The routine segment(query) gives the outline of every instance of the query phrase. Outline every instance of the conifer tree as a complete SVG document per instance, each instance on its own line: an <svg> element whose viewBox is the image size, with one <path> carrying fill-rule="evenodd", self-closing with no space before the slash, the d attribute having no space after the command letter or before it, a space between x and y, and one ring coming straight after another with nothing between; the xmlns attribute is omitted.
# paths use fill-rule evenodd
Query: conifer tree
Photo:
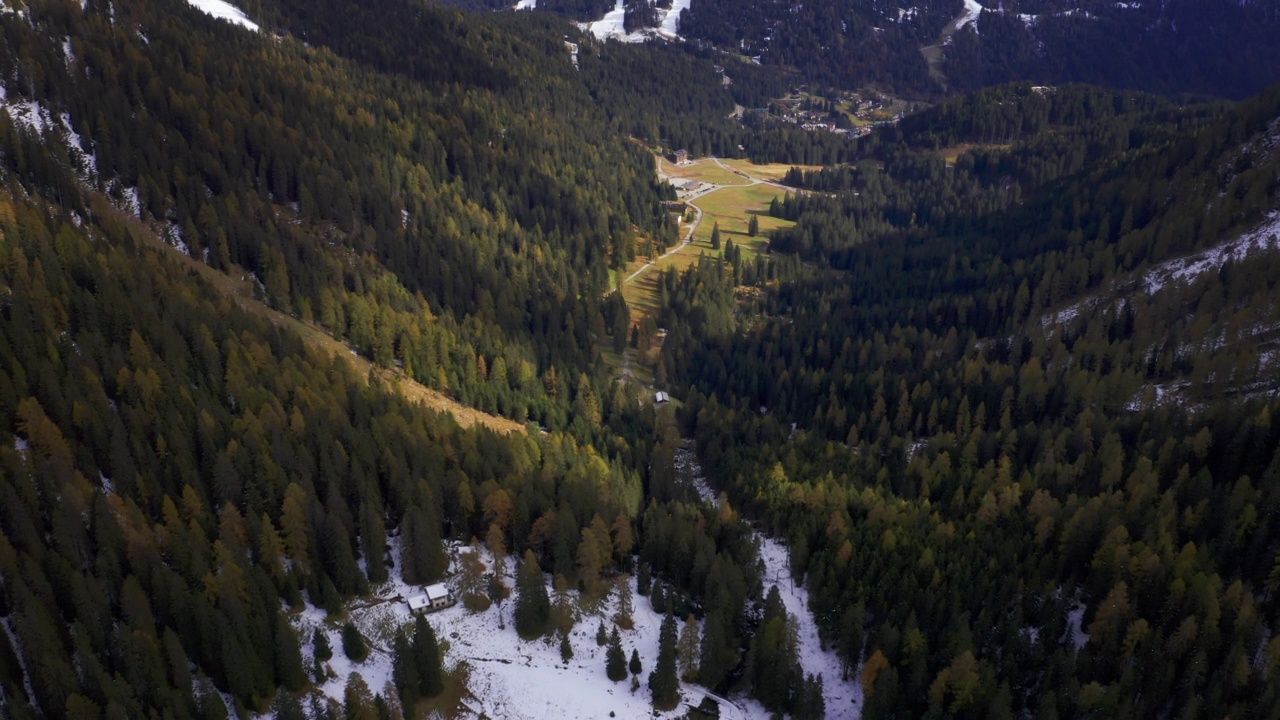
<svg viewBox="0 0 1280 720"><path fill-rule="evenodd" d="M402 631L397 633L392 644L393 655L392 668L392 679L399 695L402 706L411 710L415 707L420 696L419 688L421 680L419 676L418 667L412 651L411 643L406 635Z"/></svg>
<svg viewBox="0 0 1280 720"><path fill-rule="evenodd" d="M443 689L443 670L440 649L434 629L424 616L417 616L411 650L417 672L419 696L427 698L436 697Z"/></svg>
<svg viewBox="0 0 1280 720"><path fill-rule="evenodd" d="M608 643L608 637L604 623L600 621L595 637L598 646L603 647Z"/></svg>
<svg viewBox="0 0 1280 720"><path fill-rule="evenodd" d="M546 590L544 575L532 551L526 550L519 569L517 581L517 594L514 617L517 632L524 640L531 640L543 636L547 631L551 612L550 601Z"/></svg>
<svg viewBox="0 0 1280 720"><path fill-rule="evenodd" d="M666 596L664 587L660 580L654 579L650 596L650 600L651 606L654 612L661 613L665 612L666 606Z"/></svg>
<svg viewBox="0 0 1280 720"><path fill-rule="evenodd" d="M614 619L614 623L619 627L628 631L634 627L633 612L634 613L632 591L629 576L623 576L621 581L617 583L618 605Z"/></svg>
<svg viewBox="0 0 1280 720"><path fill-rule="evenodd" d="M569 639L569 635L567 633L561 635L560 648L560 654L563 662L567 664L573 657L573 653L572 646Z"/></svg>
<svg viewBox="0 0 1280 720"><path fill-rule="evenodd" d="M649 686L652 692L653 707L658 710L671 710L679 703L679 683L676 670L676 649L677 637L676 622L673 614L668 613L664 619L660 633L658 654L655 669L649 676Z"/></svg>
<svg viewBox="0 0 1280 720"><path fill-rule="evenodd" d="M718 221L714 223L710 241L712 249L720 250L721 244L721 236Z"/></svg>
<svg viewBox="0 0 1280 720"><path fill-rule="evenodd" d="M627 678L627 660L616 626L610 635L606 655L606 667L607 675L611 681L618 682Z"/></svg>
<svg viewBox="0 0 1280 720"><path fill-rule="evenodd" d="M639 676L643 669L641 661L637 651L634 647L629 661L628 668L630 672L633 676Z"/></svg>
<svg viewBox="0 0 1280 720"><path fill-rule="evenodd" d="M322 628L318 627L313 632L314 654L315 659L320 662L327 661L332 658L332 651L327 634Z"/></svg>
<svg viewBox="0 0 1280 720"><path fill-rule="evenodd" d="M364 639L362 635L352 622L348 622L343 625L341 632L341 638L344 655L356 663L361 663L368 657L368 650Z"/></svg>
<svg viewBox="0 0 1280 720"><path fill-rule="evenodd" d="M401 570L404 581L411 584L425 584L436 581L448 566L441 541L439 524L417 505L412 505L406 511L402 522L401 543Z"/></svg>
<svg viewBox="0 0 1280 720"><path fill-rule="evenodd" d="M698 621L691 613L686 619L680 633L678 648L678 663L681 678L690 681L697 680L697 664L699 652L699 640Z"/></svg>
<svg viewBox="0 0 1280 720"><path fill-rule="evenodd" d="M637 578L637 593L643 596L647 596L650 591L652 583L652 578L650 565L645 562L641 562L639 568Z"/></svg>
<svg viewBox="0 0 1280 720"><path fill-rule="evenodd" d="M753 212L749 221L748 230L748 235L751 237L757 237L759 233L759 223L758 216Z"/></svg>

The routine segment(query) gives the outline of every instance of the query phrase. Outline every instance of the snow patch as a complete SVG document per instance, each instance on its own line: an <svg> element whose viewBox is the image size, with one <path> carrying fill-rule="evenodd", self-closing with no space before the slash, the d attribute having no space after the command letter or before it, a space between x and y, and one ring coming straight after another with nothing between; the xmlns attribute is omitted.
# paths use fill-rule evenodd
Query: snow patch
<svg viewBox="0 0 1280 720"><path fill-rule="evenodd" d="M142 208L139 191L136 187L130 187L123 190L123 195L125 208L133 215L140 218L142 214Z"/></svg>
<svg viewBox="0 0 1280 720"><path fill-rule="evenodd" d="M764 585L775 585L797 631L799 660L805 674L822 675L826 716L829 719L860 719L863 696L861 685L853 680L853 674L848 678L843 678L841 661L833 650L824 648L818 633L817 626L809 609L807 589L802 585L796 585L790 578L788 552L782 543L772 538L761 537L760 555L765 567Z"/></svg>
<svg viewBox="0 0 1280 720"><path fill-rule="evenodd" d="M17 637L11 625L11 619L7 616L0 619L0 628L3 628L6 640L14 652L22 677L23 686L27 696L38 713L40 709L33 698L37 698L30 680L30 673L27 666L27 661Z"/></svg>
<svg viewBox="0 0 1280 720"><path fill-rule="evenodd" d="M1067 617L1068 623L1066 634L1077 652L1084 648L1089 640L1089 636L1083 629L1082 622L1086 609L1086 605L1078 599L1069 612Z"/></svg>
<svg viewBox="0 0 1280 720"><path fill-rule="evenodd" d="M20 453L25 453L29 451L30 445L28 441L20 437L16 436L14 438L15 449Z"/></svg>
<svg viewBox="0 0 1280 720"><path fill-rule="evenodd" d="M629 43L639 43L655 38L670 40L682 39L678 32L678 24L681 11L689 8L692 0L673 0L670 10L659 9L659 22L655 28L644 28L631 33L625 32L625 8L623 0L617 0L616 5L599 20L588 23L578 23L579 28L592 34L599 40L612 39Z"/></svg>
<svg viewBox="0 0 1280 720"><path fill-rule="evenodd" d="M520 0L514 7L515 10L532 10L537 8L537 0Z"/></svg>
<svg viewBox="0 0 1280 720"><path fill-rule="evenodd" d="M1187 281L1206 272L1217 271L1229 262L1240 262L1246 260L1250 255L1280 248L1280 211L1273 211L1261 226L1234 239L1187 257L1168 261L1148 270L1142 278L1142 284L1148 294L1154 294L1172 283Z"/></svg>
<svg viewBox="0 0 1280 720"><path fill-rule="evenodd" d="M673 38L679 38L678 27L680 13L684 10L689 8L691 4L691 0L673 0L671 8L662 19L658 29L659 34Z"/></svg>
<svg viewBox="0 0 1280 720"><path fill-rule="evenodd" d="M260 30L259 26L248 18L244 12L225 0L187 0L190 4L215 18L224 20L241 26L256 32Z"/></svg>
<svg viewBox="0 0 1280 720"><path fill-rule="evenodd" d="M40 103L26 100L8 100L6 92L0 91L0 98L3 102L3 107L14 123L25 127L39 135L43 135L47 127L53 125L52 115Z"/></svg>
<svg viewBox="0 0 1280 720"><path fill-rule="evenodd" d="M972 22L976 31L977 27L977 21L984 8L984 7L975 0L964 0L964 9L963 13L957 21L955 28L957 32L966 25Z"/></svg>
<svg viewBox="0 0 1280 720"><path fill-rule="evenodd" d="M79 164L78 170L82 179L91 183L98 176L98 172L95 155L86 151L82 137L72 129L71 118L68 113L61 113L60 118L61 124L66 133L67 146L73 157Z"/></svg>

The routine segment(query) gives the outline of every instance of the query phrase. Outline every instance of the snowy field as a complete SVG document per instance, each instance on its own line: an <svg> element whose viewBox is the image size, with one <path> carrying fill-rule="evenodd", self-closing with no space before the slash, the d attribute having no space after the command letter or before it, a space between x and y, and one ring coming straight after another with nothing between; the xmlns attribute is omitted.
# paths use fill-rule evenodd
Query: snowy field
<svg viewBox="0 0 1280 720"><path fill-rule="evenodd" d="M656 37L672 40L682 39L678 31L678 19L681 11L690 7L691 0L673 0L671 10L659 10L659 22L657 27L644 29L628 34L624 28L625 13L623 0L617 0L613 9L609 11L599 20L588 23L580 23L579 27L601 40L614 39L624 42L637 43ZM521 4L516 5L518 10L524 2L533 2L536 6L536 0L521 0Z"/></svg>
<svg viewBox="0 0 1280 720"><path fill-rule="evenodd" d="M630 680L614 683L608 679L605 666L605 649L596 644L595 633L601 620L610 631L618 600L615 592L591 613L581 613L570 635L573 657L567 664L561 661L558 635L526 643L514 631L514 596L482 613L471 613L460 604L427 616L443 646L447 645L445 666L452 669L465 662L469 669L468 691L461 717L531 720L541 718L572 720L594 718L676 718L700 704L708 692L699 686L681 683L682 703L672 712L654 713L646 680L656 662L661 616L653 611L648 599L635 593L635 577L631 577L634 629L619 632L628 659L633 648L638 651L643 666L640 688L632 694ZM347 614L366 638L371 652L364 663L354 664L341 651L340 626L326 623L324 612L311 606L293 617L293 624L303 642L303 657L308 663L313 655L312 630L323 626L334 654L327 664L332 676L320 688L324 694L340 703L350 673L358 671L373 693L383 692L391 678L390 643L397 628L408 626L413 619L403 598L421 591L396 579L376 588L371 599L355 601ZM755 700L721 700L721 717L727 720L764 720L770 716ZM508 587L514 587L515 562L508 558L505 572ZM486 567L492 567L492 558L484 553ZM577 606L577 591L569 593ZM556 599L549 582L547 594Z"/></svg>
<svg viewBox="0 0 1280 720"><path fill-rule="evenodd" d="M216 18L222 19L255 31L260 29L258 25L250 20L244 12L225 0L187 0L194 6L206 13Z"/></svg>

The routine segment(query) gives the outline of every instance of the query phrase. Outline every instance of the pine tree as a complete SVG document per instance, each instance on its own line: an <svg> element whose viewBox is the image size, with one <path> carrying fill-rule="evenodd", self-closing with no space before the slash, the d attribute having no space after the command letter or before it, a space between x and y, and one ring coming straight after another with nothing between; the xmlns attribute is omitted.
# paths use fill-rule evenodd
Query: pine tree
<svg viewBox="0 0 1280 720"><path fill-rule="evenodd" d="M650 601L653 611L659 613L665 612L666 606L666 599L664 587L660 580L653 580L652 590L650 596Z"/></svg>
<svg viewBox="0 0 1280 720"><path fill-rule="evenodd" d="M637 592L642 596L647 596L650 591L652 583L652 578L651 569L649 563L642 562L640 565L637 578Z"/></svg>
<svg viewBox="0 0 1280 720"><path fill-rule="evenodd" d="M597 632L595 638L598 646L604 647L608 642L608 637L604 623L601 621L598 626Z"/></svg>
<svg viewBox="0 0 1280 720"><path fill-rule="evenodd" d="M314 632L313 636L314 646L314 656L316 660L320 662L327 661L332 658L332 650L329 642L327 633L321 628L317 627Z"/></svg>
<svg viewBox="0 0 1280 720"><path fill-rule="evenodd" d="M341 638L344 655L356 663L362 663L368 656L368 650L364 639L360 632L350 621L343 625L341 632Z"/></svg>
<svg viewBox="0 0 1280 720"><path fill-rule="evenodd" d="M418 616L415 625L414 634L411 646L411 652L417 672L419 696L427 698L436 697L443 689L443 671L440 651L437 638L433 628L425 617Z"/></svg>
<svg viewBox="0 0 1280 720"><path fill-rule="evenodd" d="M721 236L718 221L713 226L710 242L712 249L720 250L721 244Z"/></svg>
<svg viewBox="0 0 1280 720"><path fill-rule="evenodd" d="M404 581L411 584L426 584L437 580L447 567L447 559L444 554L440 533L439 523L417 505L412 505L405 513L402 523L401 570Z"/></svg>
<svg viewBox="0 0 1280 720"><path fill-rule="evenodd" d="M520 566L517 581L517 595L514 616L517 631L522 639L531 640L542 636L547 632L550 616L550 601L546 590L544 575L531 549L526 550Z"/></svg>
<svg viewBox="0 0 1280 720"><path fill-rule="evenodd" d="M655 670L649 675L649 686L652 692L653 707L658 710L669 710L675 708L679 701L679 683L676 671L676 647L677 637L676 622L673 614L668 613L664 619L660 633L659 650Z"/></svg>
<svg viewBox="0 0 1280 720"><path fill-rule="evenodd" d="M420 681L417 664L412 653L411 644L407 636L402 631L397 633L392 643L393 656L392 661L392 679L403 707L412 709L416 704L419 697L419 687Z"/></svg>
<svg viewBox="0 0 1280 720"><path fill-rule="evenodd" d="M617 585L618 591L618 607L614 619L614 623L625 631L634 628L633 614L634 610L631 584L629 576L624 576Z"/></svg>
<svg viewBox="0 0 1280 720"><path fill-rule="evenodd" d="M560 648L560 654L563 662L567 664L573 657L573 653L572 646L569 639L569 635L567 633L561 635Z"/></svg>
<svg viewBox="0 0 1280 720"><path fill-rule="evenodd" d="M636 649L634 647L629 661L628 668L630 672L633 676L639 676L643 670L641 660Z"/></svg>
<svg viewBox="0 0 1280 720"><path fill-rule="evenodd" d="M748 227L748 235L751 237L757 237L759 233L759 223L758 216L754 213L752 213Z"/></svg>
<svg viewBox="0 0 1280 720"><path fill-rule="evenodd" d="M679 670L682 678L689 681L696 681L697 671L697 664L699 652L699 641L698 622L692 614L686 618L679 639L678 652Z"/></svg>
<svg viewBox="0 0 1280 720"><path fill-rule="evenodd" d="M291 692L295 692L301 689L306 683L306 677L298 641L287 622L276 618L276 639L274 656L276 668L276 677L283 687Z"/></svg>
<svg viewBox="0 0 1280 720"><path fill-rule="evenodd" d="M627 677L627 659L621 644L620 635L615 627L610 635L606 657L606 669L608 678L612 681L617 682L623 680Z"/></svg>
<svg viewBox="0 0 1280 720"><path fill-rule="evenodd" d="M376 720L376 711L374 707L372 695L366 682L359 672L352 672L344 689L344 708L346 720Z"/></svg>

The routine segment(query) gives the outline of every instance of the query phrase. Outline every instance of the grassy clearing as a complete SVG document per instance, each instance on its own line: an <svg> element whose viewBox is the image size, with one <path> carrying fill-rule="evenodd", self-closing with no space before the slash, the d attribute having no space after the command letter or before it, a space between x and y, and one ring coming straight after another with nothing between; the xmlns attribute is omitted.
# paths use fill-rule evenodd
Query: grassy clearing
<svg viewBox="0 0 1280 720"><path fill-rule="evenodd" d="M771 181L781 181L792 167L798 167L803 170L819 170L822 166L797 165L782 163L756 164L746 159L726 159L721 161L726 165L744 172L751 177Z"/></svg>
<svg viewBox="0 0 1280 720"><path fill-rule="evenodd" d="M701 245L710 253L710 239L715 223L719 223L722 241L731 240L748 252L760 252L767 243L767 236L770 231L793 226L793 222L771 217L767 213L770 202L775 197L781 197L785 192L764 184L745 187L723 188L697 199L697 204L704 210L704 219L695 233L695 242L689 246ZM747 235L751 215L757 216L761 235L753 239Z"/></svg>
<svg viewBox="0 0 1280 720"><path fill-rule="evenodd" d="M135 236L144 239L154 246L171 251L169 256L177 259L222 293L234 300L241 309L267 319L274 325L295 333L311 348L331 357L341 357L351 365L357 377L367 378L372 370L384 383L394 388L410 401L421 403L429 409L452 415L460 425L466 427L479 423L499 433L524 432L525 426L508 419L491 415L461 404L454 400L411 379L402 372L375 366L368 360L357 355L345 344L335 339L319 327L299 320L269 307L254 297L252 281L242 279L247 274L236 267L231 274L221 272L178 251L162 241L154 231L135 218L125 217L125 221ZM96 209L100 212L109 211L110 205L104 200Z"/></svg>
<svg viewBox="0 0 1280 720"><path fill-rule="evenodd" d="M1008 144L984 144L964 143L958 145L940 149L938 152L942 157L947 165L954 165L958 157L966 152L976 149L1006 149L1012 146Z"/></svg>
<svg viewBox="0 0 1280 720"><path fill-rule="evenodd" d="M690 179L717 185L748 185L750 180L720 166L708 158L699 159L684 165L676 165L659 156L658 161L658 173L674 178Z"/></svg>

